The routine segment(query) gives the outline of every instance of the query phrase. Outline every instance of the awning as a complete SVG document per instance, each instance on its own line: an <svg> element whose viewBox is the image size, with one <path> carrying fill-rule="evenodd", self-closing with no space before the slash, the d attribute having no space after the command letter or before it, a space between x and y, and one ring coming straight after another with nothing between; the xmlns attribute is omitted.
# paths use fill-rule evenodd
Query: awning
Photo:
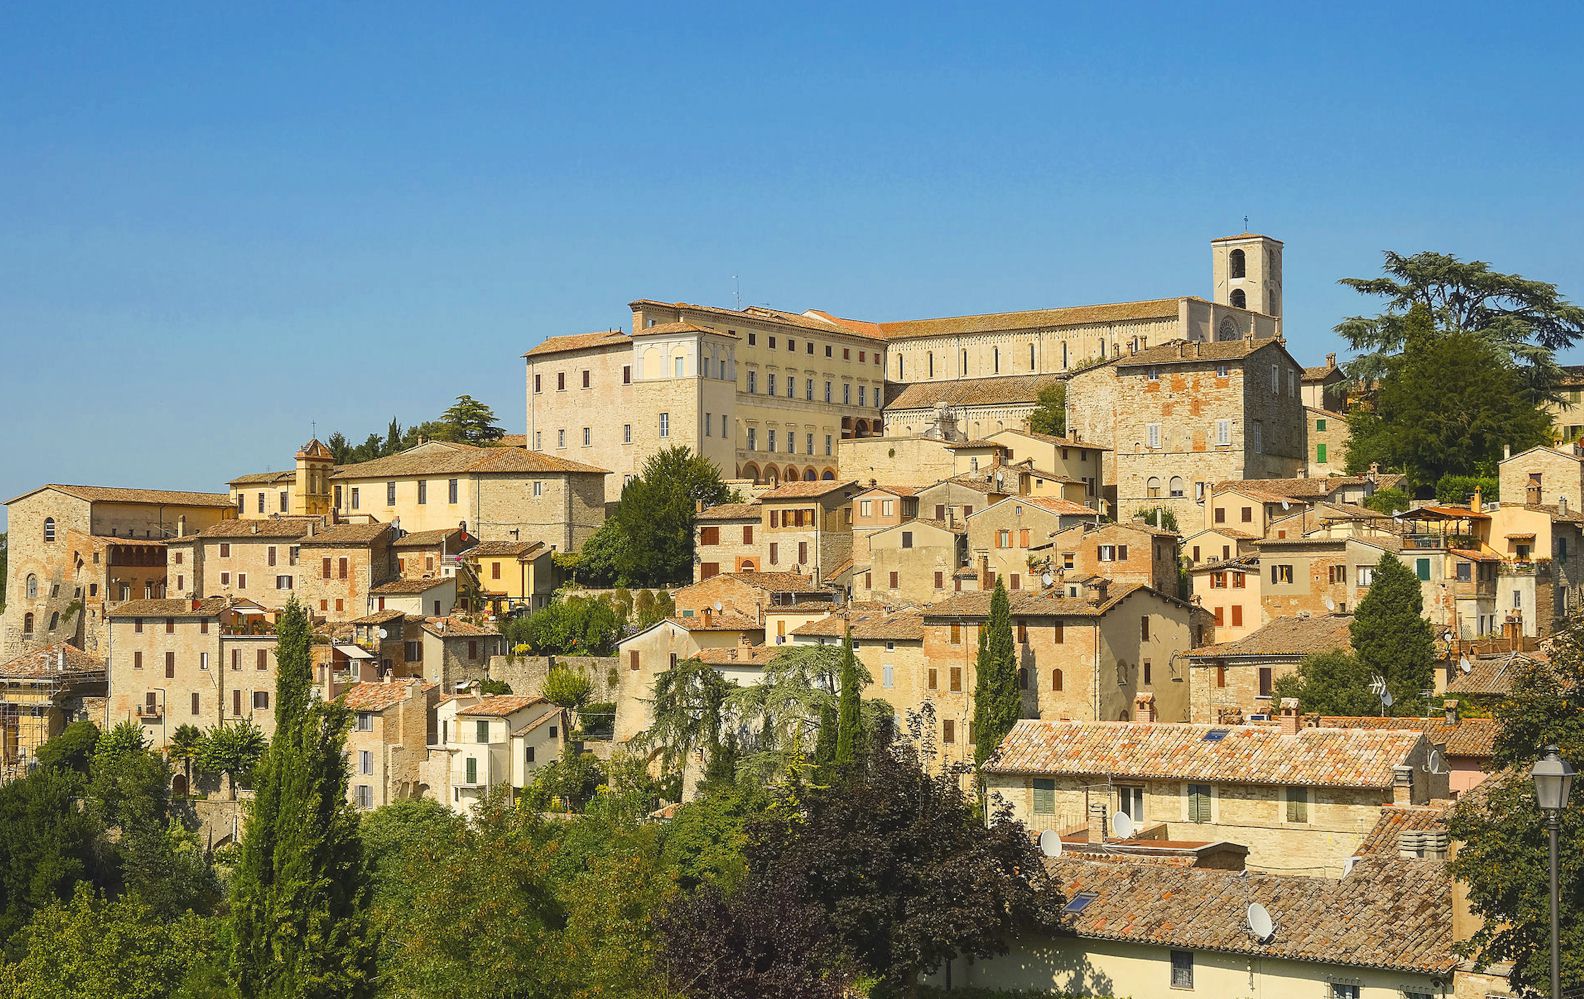
<svg viewBox="0 0 1584 999"><path fill-rule="evenodd" d="M338 645L333 648L349 658L356 659L375 659L374 655L361 647L356 645Z"/></svg>
<svg viewBox="0 0 1584 999"><path fill-rule="evenodd" d="M232 612L238 615L249 616L262 616L266 613L265 609L253 607L236 607L231 608Z"/></svg>

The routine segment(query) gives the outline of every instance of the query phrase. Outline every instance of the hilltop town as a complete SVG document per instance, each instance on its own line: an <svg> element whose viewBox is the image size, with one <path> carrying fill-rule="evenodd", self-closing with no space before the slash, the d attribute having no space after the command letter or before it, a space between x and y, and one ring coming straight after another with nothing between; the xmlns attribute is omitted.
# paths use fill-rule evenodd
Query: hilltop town
<svg viewBox="0 0 1584 999"><path fill-rule="evenodd" d="M343 439L308 439L271 469L243 468L205 493L166 489L159 482L41 483L10 499L0 646L4 781L32 781L91 727L163 760L160 790L196 852L223 859L245 848L265 745L299 729L301 707L279 663L305 661L309 700L346 709L344 801L354 815L407 806L487 829L505 812L604 823L620 794L635 827L697 838L682 886L715 885L699 858L730 840L695 817L754 794L823 795L866 751L911 761L932 794L961 794L979 831L1007 830L1055 912L985 946L923 950L911 986L1102 995L1507 996L1513 956L1480 962L1468 947L1490 932L1455 872L1460 812L1500 783L1503 705L1567 655L1584 588L1584 376L1563 368L1542 406L1550 426L1510 438L1482 470L1430 478L1359 438L1385 410L1382 375L1294 352L1284 327L1283 242L1249 232L1213 239L1203 294L956 317L888 320L635 299L629 328L552 335L522 348L522 434L465 396L444 434L357 456ZM667 953L707 963L672 924ZM942 870L981 848L943 846ZM752 926L728 900L719 925Z"/></svg>

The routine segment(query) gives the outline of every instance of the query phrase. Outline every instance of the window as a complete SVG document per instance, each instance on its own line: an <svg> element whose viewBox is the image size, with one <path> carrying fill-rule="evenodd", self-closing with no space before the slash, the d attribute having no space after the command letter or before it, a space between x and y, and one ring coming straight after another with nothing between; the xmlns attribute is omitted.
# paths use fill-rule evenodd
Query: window
<svg viewBox="0 0 1584 999"><path fill-rule="evenodd" d="M1194 974L1193 953L1186 951L1172 950L1170 954L1171 968L1171 977L1170 984L1172 988L1185 989L1194 989ZM1240 255L1242 251L1234 251Z"/></svg>
<svg viewBox="0 0 1584 999"><path fill-rule="evenodd" d="M268 662L269 650L265 649L258 649L256 655L256 669L262 671L268 669Z"/></svg>
<svg viewBox="0 0 1584 999"><path fill-rule="evenodd" d="M882 686L885 688L894 688L894 666L890 665L884 665L882 672Z"/></svg>
<svg viewBox="0 0 1584 999"><path fill-rule="evenodd" d="M370 712L359 712L356 717L356 730L362 732L369 732L373 730L373 714Z"/></svg>
<svg viewBox="0 0 1584 999"><path fill-rule="evenodd" d="M1150 620L1148 616L1144 616L1140 618L1140 632L1142 641L1148 641L1150 637Z"/></svg>
<svg viewBox="0 0 1584 999"><path fill-rule="evenodd" d="M472 757L468 757L465 762L465 784L477 784L477 760Z"/></svg>
<svg viewBox="0 0 1584 999"><path fill-rule="evenodd" d="M566 433L565 429L558 429L557 434L557 448L565 448L566 444Z"/></svg>
<svg viewBox="0 0 1584 999"><path fill-rule="evenodd" d="M1416 561L1416 572L1417 578L1421 581L1428 581L1430 578L1430 559L1426 558L1418 558Z"/></svg>
<svg viewBox="0 0 1584 999"><path fill-rule="evenodd" d="M1263 453L1263 425L1262 421L1255 420L1252 425L1252 450L1258 453Z"/></svg>
<svg viewBox="0 0 1584 999"><path fill-rule="evenodd" d="M669 438L669 416L668 412L661 412L658 417L659 438Z"/></svg>
<svg viewBox="0 0 1584 999"><path fill-rule="evenodd" d="M448 503L454 505L459 502L459 481L453 478L448 480Z"/></svg>
<svg viewBox="0 0 1584 999"><path fill-rule="evenodd" d="M1290 823L1308 823L1308 811L1309 797L1307 788L1289 787L1286 791L1286 821Z"/></svg>
<svg viewBox="0 0 1584 999"><path fill-rule="evenodd" d="M475 741L478 743L489 743L489 721L480 719L475 721Z"/></svg>
<svg viewBox="0 0 1584 999"><path fill-rule="evenodd" d="M47 517L43 523L43 540L46 542L54 542L56 539L56 526L53 518Z"/></svg>
<svg viewBox="0 0 1584 999"><path fill-rule="evenodd" d="M421 505L427 503L427 480L419 480L417 483L417 503ZM389 502L395 502L392 496Z"/></svg>
<svg viewBox="0 0 1584 999"><path fill-rule="evenodd" d="M373 773L373 755L371 751L365 750L359 750L359 757L358 774L368 775Z"/></svg>
<svg viewBox="0 0 1584 999"><path fill-rule="evenodd" d="M1147 447L1157 449L1161 447L1161 426L1157 423L1151 423L1147 425Z"/></svg>
<svg viewBox="0 0 1584 999"><path fill-rule="evenodd" d="M587 447L591 445L591 427L584 427L582 430L582 442L583 446Z"/></svg>
<svg viewBox="0 0 1584 999"><path fill-rule="evenodd" d="M289 575L279 575L275 578L277 590L289 590L293 589L293 577Z"/></svg>
<svg viewBox="0 0 1584 999"><path fill-rule="evenodd" d="M565 372L557 372L557 387L558 391L565 391Z"/></svg>
<svg viewBox="0 0 1584 999"><path fill-rule="evenodd" d="M757 450L756 441L756 428L750 426L746 431L747 437L747 450Z"/></svg>
<svg viewBox="0 0 1584 999"><path fill-rule="evenodd" d="M1324 443L1316 443L1316 461L1323 464L1327 462L1327 445Z"/></svg>
<svg viewBox="0 0 1584 999"><path fill-rule="evenodd" d="M960 692L962 689L962 667L951 667L949 671L949 689L953 692Z"/></svg>
<svg viewBox="0 0 1584 999"><path fill-rule="evenodd" d="M268 690L255 690L252 695L252 706L254 710L268 710L270 694Z"/></svg>
<svg viewBox="0 0 1584 999"><path fill-rule="evenodd" d="M1209 784L1188 784L1186 789L1188 800L1188 821L1198 823L1207 823L1212 821L1211 814L1212 790Z"/></svg>
<svg viewBox="0 0 1584 999"><path fill-rule="evenodd" d="M369 809L373 807L371 786L365 784L356 785L355 791L356 807L363 809Z"/></svg>
<svg viewBox="0 0 1584 999"><path fill-rule="evenodd" d="M533 481L533 496L536 498L542 497L543 481Z"/></svg>
<svg viewBox="0 0 1584 999"><path fill-rule="evenodd" d="M1330 999L1360 999L1360 988L1359 984L1339 983L1330 983Z"/></svg>
<svg viewBox="0 0 1584 999"><path fill-rule="evenodd" d="M750 368L747 373L747 393L752 394L757 393L757 371Z"/></svg>
<svg viewBox="0 0 1584 999"><path fill-rule="evenodd" d="M359 508L359 498L360 488L355 486L351 488L351 508L355 510Z"/></svg>
<svg viewBox="0 0 1584 999"><path fill-rule="evenodd" d="M1055 811L1055 780L1048 778L1034 778L1033 783L1033 813L1040 815L1053 815Z"/></svg>
<svg viewBox="0 0 1584 999"><path fill-rule="evenodd" d="M947 719L942 721L942 740L943 744L953 744L955 741L955 725L954 720Z"/></svg>
<svg viewBox="0 0 1584 999"><path fill-rule="evenodd" d="M1271 580L1272 584L1293 584L1293 566L1290 564L1277 564L1271 566Z"/></svg>
<svg viewBox="0 0 1584 999"><path fill-rule="evenodd" d="M1358 587L1367 587L1372 585L1374 567L1365 565L1355 566L1355 576Z"/></svg>
<svg viewBox="0 0 1584 999"><path fill-rule="evenodd" d="M631 384L631 365L623 365L622 372L623 384Z"/></svg>
<svg viewBox="0 0 1584 999"><path fill-rule="evenodd" d="M1056 692L1063 691L1063 672L1059 669L1053 669L1051 676L1051 690Z"/></svg>

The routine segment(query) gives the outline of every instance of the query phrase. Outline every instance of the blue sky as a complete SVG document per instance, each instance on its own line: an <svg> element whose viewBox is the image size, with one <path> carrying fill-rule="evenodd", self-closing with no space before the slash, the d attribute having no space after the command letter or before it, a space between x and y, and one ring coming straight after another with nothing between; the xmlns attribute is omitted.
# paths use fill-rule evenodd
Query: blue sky
<svg viewBox="0 0 1584 999"><path fill-rule="evenodd" d="M462 391L490 402L509 430L523 427L521 353L547 335L623 325L637 296L731 304L736 274L744 301L888 320L1209 292L1208 239L1250 226L1285 239L1287 329L1295 354L1310 364L1335 346L1330 326L1365 304L1334 279L1375 273L1382 249L1440 249L1555 282L1584 300L1580 8L1420 5L1207 7L1203 5L579 5L255 5L169 5L11 4L0 8L0 488L4 498L44 481L219 489L235 473L285 466L312 423L353 436L434 416Z"/></svg>

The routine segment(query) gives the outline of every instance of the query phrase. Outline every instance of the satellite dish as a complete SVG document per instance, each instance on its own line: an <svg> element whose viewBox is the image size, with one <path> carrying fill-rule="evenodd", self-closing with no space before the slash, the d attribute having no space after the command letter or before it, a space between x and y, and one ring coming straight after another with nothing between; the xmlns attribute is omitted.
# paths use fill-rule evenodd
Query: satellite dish
<svg viewBox="0 0 1584 999"><path fill-rule="evenodd" d="M1472 664L1466 655L1460 656L1459 666L1460 670L1466 674L1471 672L1472 668Z"/></svg>
<svg viewBox="0 0 1584 999"><path fill-rule="evenodd" d="M1127 813L1118 811L1113 818L1113 831L1117 839L1131 839L1135 832L1135 823Z"/></svg>
<svg viewBox="0 0 1584 999"><path fill-rule="evenodd" d="M1273 920L1268 910L1261 904L1256 902L1249 905L1246 912L1249 931L1256 941L1262 943L1266 942L1274 936L1275 928Z"/></svg>
<svg viewBox="0 0 1584 999"><path fill-rule="evenodd" d="M1449 629L1443 632L1442 640L1450 643L1454 637L1452 632Z"/></svg>
<svg viewBox="0 0 1584 999"><path fill-rule="evenodd" d="M1335 612L1336 608L1336 602L1329 596L1325 596L1323 599L1323 603L1328 612Z"/></svg>
<svg viewBox="0 0 1584 999"><path fill-rule="evenodd" d="M1044 830L1039 837L1039 848L1044 856L1050 858L1061 857L1063 849L1063 845L1059 834L1054 830Z"/></svg>
<svg viewBox="0 0 1584 999"><path fill-rule="evenodd" d="M1343 878L1346 878L1354 868L1359 858L1356 856L1349 856L1344 863Z"/></svg>
<svg viewBox="0 0 1584 999"><path fill-rule="evenodd" d="M1053 584L1054 578L1051 573L1048 571L1042 574L1041 578L1043 586L1048 588Z"/></svg>
<svg viewBox="0 0 1584 999"><path fill-rule="evenodd" d="M1438 750L1431 749L1428 755L1426 763L1424 767L1425 772L1434 775L1441 775L1449 772L1444 765L1442 757Z"/></svg>
<svg viewBox="0 0 1584 999"><path fill-rule="evenodd" d="M381 635L382 639L388 639L392 638L392 629L388 626L381 629Z"/></svg>
<svg viewBox="0 0 1584 999"><path fill-rule="evenodd" d="M1288 500L1284 499L1281 502L1282 511L1286 511L1290 509L1290 504Z"/></svg>
<svg viewBox="0 0 1584 999"><path fill-rule="evenodd" d="M718 600L713 604L714 611L718 613L723 610L723 603Z"/></svg>
<svg viewBox="0 0 1584 999"><path fill-rule="evenodd" d="M1384 708L1389 708L1394 704L1394 699L1390 692L1386 691L1380 698Z"/></svg>

